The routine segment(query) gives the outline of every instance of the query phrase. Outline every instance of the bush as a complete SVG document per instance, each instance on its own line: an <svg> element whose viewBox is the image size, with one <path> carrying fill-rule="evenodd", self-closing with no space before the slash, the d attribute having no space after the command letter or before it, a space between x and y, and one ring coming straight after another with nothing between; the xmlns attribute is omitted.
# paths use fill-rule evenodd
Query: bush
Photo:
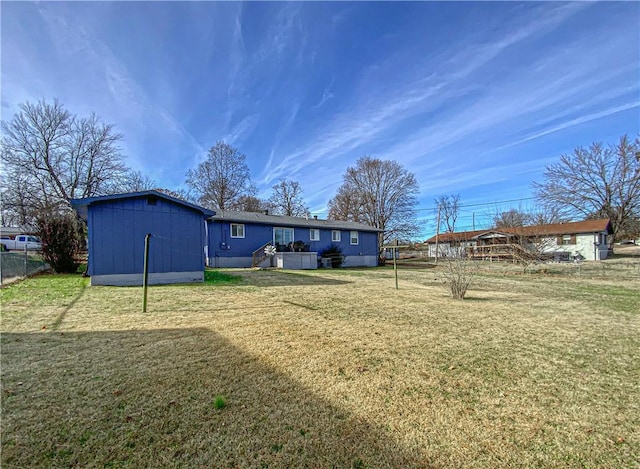
<svg viewBox="0 0 640 469"><path fill-rule="evenodd" d="M332 268L339 268L343 264L344 258L343 253L342 255L342 250L339 246L335 244L330 244L332 245L320 252L320 256L323 258L330 258L331 262Z"/></svg>
<svg viewBox="0 0 640 469"><path fill-rule="evenodd" d="M454 299L463 300L477 273L477 265L467 257L463 248L459 248L453 252L449 252L443 259L445 266L443 273L445 284Z"/></svg>
<svg viewBox="0 0 640 469"><path fill-rule="evenodd" d="M75 260L79 249L80 241L78 230L78 224L75 218L71 214L61 215L56 214L41 217L37 219L38 233L42 243L42 254L44 259L56 273L75 273L79 267L79 263Z"/></svg>

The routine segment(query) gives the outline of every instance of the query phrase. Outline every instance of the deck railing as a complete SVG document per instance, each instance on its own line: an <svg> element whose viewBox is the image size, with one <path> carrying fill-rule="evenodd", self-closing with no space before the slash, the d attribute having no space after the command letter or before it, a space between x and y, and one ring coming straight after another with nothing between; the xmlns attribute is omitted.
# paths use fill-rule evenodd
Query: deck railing
<svg viewBox="0 0 640 469"><path fill-rule="evenodd" d="M265 252L266 247L272 244L272 243L273 242L269 241L263 245L259 248L254 251L252 255L252 267L257 267L268 257L266 253Z"/></svg>

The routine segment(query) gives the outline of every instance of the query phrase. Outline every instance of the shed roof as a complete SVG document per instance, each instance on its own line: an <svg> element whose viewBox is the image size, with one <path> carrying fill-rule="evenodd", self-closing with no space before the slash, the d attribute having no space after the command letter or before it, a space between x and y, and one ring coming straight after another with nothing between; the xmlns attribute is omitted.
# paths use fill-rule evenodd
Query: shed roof
<svg viewBox="0 0 640 469"><path fill-rule="evenodd" d="M151 195L175 203L202 213L205 217L209 217L217 213L175 197L169 195L163 192L155 190L149 190L136 192L115 194L86 198L76 199L72 199L70 203L82 218L86 220L88 212L88 207L93 204L118 200L147 197Z"/></svg>
<svg viewBox="0 0 640 469"><path fill-rule="evenodd" d="M589 220L577 222L570 222L528 226L482 230L468 231L449 233L442 233L438 235L438 242L463 241L467 241L475 239L487 233L497 233L528 236L544 236L572 234L611 232L609 219L599 219L597 220ZM429 244L435 243L436 237L435 235L423 242Z"/></svg>
<svg viewBox="0 0 640 469"><path fill-rule="evenodd" d="M351 230L358 231L383 232L383 230L360 223L345 221L327 220L321 219L268 214L256 212L242 212L222 210L217 210L215 215L208 218L213 221L227 221L245 223L266 224L276 226L283 226Z"/></svg>

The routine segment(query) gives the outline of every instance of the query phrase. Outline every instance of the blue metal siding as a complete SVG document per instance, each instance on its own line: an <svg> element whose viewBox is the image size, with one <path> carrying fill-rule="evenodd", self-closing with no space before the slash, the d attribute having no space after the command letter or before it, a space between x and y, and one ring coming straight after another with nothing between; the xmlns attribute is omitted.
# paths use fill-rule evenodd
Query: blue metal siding
<svg viewBox="0 0 640 469"><path fill-rule="evenodd" d="M209 257L250 257L254 251L268 242L273 242L273 229L278 226L263 224L244 223L245 227L245 238L230 238L230 226L232 222L216 220L208 222L209 242ZM331 229L319 228L320 234L320 241L310 241L310 229L306 227L294 227L294 240L303 242L310 245L310 251L320 252L334 244L339 245L345 256L353 256L362 255L377 256L378 252L377 232L359 231L359 245L350 245L350 230L341 230L341 242L331 243Z"/></svg>
<svg viewBox="0 0 640 469"><path fill-rule="evenodd" d="M203 215L194 210L163 199L158 198L155 205L150 205L146 197L99 202L89 206L88 220L89 234L89 275L134 274L143 272L144 238L147 233L151 233L149 264L149 272L153 273L198 271L204 269L204 257L203 248L205 241Z"/></svg>
<svg viewBox="0 0 640 469"><path fill-rule="evenodd" d="M375 232L358 231L359 240L357 245L350 245L350 230L324 230L320 229L320 241L315 242L311 242L311 250L321 251L334 244L339 246L345 256L356 256L360 255L367 256L378 256L378 244L377 239L379 235ZM341 231L340 242L332 242L332 231Z"/></svg>
<svg viewBox="0 0 640 469"><path fill-rule="evenodd" d="M209 257L250 257L254 251L273 239L273 231L270 225L253 224L245 223L245 238L231 238L231 224L237 224L236 222L218 221L208 222L209 242Z"/></svg>

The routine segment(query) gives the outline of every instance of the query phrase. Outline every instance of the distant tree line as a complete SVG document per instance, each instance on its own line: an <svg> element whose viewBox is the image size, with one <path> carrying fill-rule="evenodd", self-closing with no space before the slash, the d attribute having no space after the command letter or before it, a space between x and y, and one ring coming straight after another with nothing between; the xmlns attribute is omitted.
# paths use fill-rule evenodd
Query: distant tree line
<svg viewBox="0 0 640 469"><path fill-rule="evenodd" d="M2 122L1 175L2 223L37 227L41 233L69 233L62 228L50 229L45 226L61 219L73 225L79 237L72 242L80 245L84 227L75 217L70 205L70 199L146 190L157 186L152 179L127 167L120 145L123 138L113 124L103 123L97 115L79 116L67 110L55 99L52 104L42 100L35 103L23 103L11 120ZM496 227L575 219L610 218L615 239L640 236L640 140L623 136L616 145L594 143L589 148L577 147L572 154L560 156L559 161L546 167L543 181L534 185L536 196L545 212L532 216L514 210L497 214L494 221ZM364 156L346 169L335 195L328 203L329 219L363 223L385 231L380 240L380 247L394 239L413 239L420 231L417 213L419 188L416 176L397 162ZM310 211L303 197L303 190L298 181L282 179L272 186L271 196L266 199L259 198L243 153L225 142L220 141L210 148L204 160L186 173L186 190L173 191L160 189L171 195L198 203L210 209L263 212L298 217L309 217ZM460 194L440 196L435 202L439 208L439 228L451 232L455 230L460 207Z"/></svg>
<svg viewBox="0 0 640 469"><path fill-rule="evenodd" d="M551 223L606 218L610 220L613 234L612 240L635 239L640 237L640 138L631 139L624 134L617 143L606 145L599 142L593 143L587 148L578 146L572 153L561 155L558 161L546 166L543 175L543 182L532 182L538 207L533 213L520 209L510 209L493 215L493 228L532 226ZM443 196L434 201L440 212L438 231L443 232L453 232L460 208L460 194Z"/></svg>

